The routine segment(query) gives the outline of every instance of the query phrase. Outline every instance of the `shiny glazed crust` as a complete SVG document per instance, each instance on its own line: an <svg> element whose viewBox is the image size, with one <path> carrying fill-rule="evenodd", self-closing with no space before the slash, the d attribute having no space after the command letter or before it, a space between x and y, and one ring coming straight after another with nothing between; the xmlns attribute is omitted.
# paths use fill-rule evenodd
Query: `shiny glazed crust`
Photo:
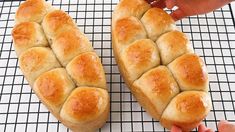
<svg viewBox="0 0 235 132"><path fill-rule="evenodd" d="M102 127L104 122L106 121L109 113L109 96L107 90L102 89L93 87L79 87L74 90L73 91L67 99L62 108L60 113L60 117L65 121L65 125L75 132L85 131L86 132L90 132L94 131L98 128Z"/></svg>
<svg viewBox="0 0 235 132"><path fill-rule="evenodd" d="M194 127L199 125L202 119L204 119L210 110L211 108L210 97L208 93L201 91L184 91L186 92L182 92L175 97L170 103L162 115L160 121L163 126L169 129L170 129L173 124L183 129L181 130L183 131L189 131L193 129Z"/></svg>
<svg viewBox="0 0 235 132"><path fill-rule="evenodd" d="M18 9L17 10L15 19L16 23L25 22L34 22L41 23L43 19L43 18L46 14L51 8L51 5L47 4L44 0L28 0L26 1L20 5Z"/></svg>
<svg viewBox="0 0 235 132"><path fill-rule="evenodd" d="M59 114L61 108L64 102L68 96L71 91L75 88L75 85L73 81L72 81L64 68L56 68L46 72L45 72L38 77L34 84L33 89L40 99L41 100L42 100L47 107L56 113Z"/></svg>
<svg viewBox="0 0 235 132"><path fill-rule="evenodd" d="M125 82L139 103L154 119L159 120L162 125L168 129L171 129L172 125L176 125L182 128L182 130L189 131L196 127L204 119L211 109L211 101L208 95L208 74L204 62L195 54L193 54L193 49L186 35L176 29L173 19L166 12L161 9L149 7L145 5L148 4L145 0L121 0L114 11L112 22L112 44L115 58L120 72L123 77ZM150 66L148 62L155 62L153 58L157 58L161 61ZM151 47L149 42L142 40L150 40L154 42ZM151 54L155 48L158 54ZM131 5L129 3L138 3ZM173 117L170 113L174 113ZM136 11L138 7L140 10ZM140 40L142 43L138 44ZM195 113L194 107L197 111ZM190 96L194 96L191 99Z"/></svg>
<svg viewBox="0 0 235 132"><path fill-rule="evenodd" d="M61 10L52 10L45 16L42 22L42 26L46 36L47 36L49 43L52 44L52 38L53 40L56 36L58 34L65 31L72 30L77 28L75 23L73 19L65 12Z"/></svg>
<svg viewBox="0 0 235 132"><path fill-rule="evenodd" d="M61 67L59 63L56 58L51 49L43 47L34 47L25 51L20 55L19 60L19 65L23 73L31 86L33 86L34 81L38 78L38 76L45 72L50 70L54 68Z"/></svg>
<svg viewBox="0 0 235 132"><path fill-rule="evenodd" d="M68 30L58 34L55 38L53 43L52 43L51 47L56 55L58 59L63 66L66 66L73 58L82 53L87 52L93 51L93 49L89 40L82 34L77 30Z"/></svg>
<svg viewBox="0 0 235 132"><path fill-rule="evenodd" d="M46 38L43 32L43 30L41 26L38 23L34 22L23 22L18 24L13 28L12 33L14 44L15 49L18 57L19 57L22 52L30 48L35 47L44 47L48 46L48 43Z"/></svg>
<svg viewBox="0 0 235 132"><path fill-rule="evenodd" d="M35 93L41 101L55 117L74 132L93 132L102 127L108 118L110 109L109 97L106 85L106 80L104 70L100 59L94 51L90 42L83 33L79 31L73 19L65 12L54 8L43 0L27 0L21 4L16 13L16 19L17 24L12 31L12 38L13 36L15 50L19 59L19 64L22 71Z"/></svg>
<svg viewBox="0 0 235 132"><path fill-rule="evenodd" d="M106 83L105 76L100 59L98 57L94 52L85 52L87 53L83 53L77 56L72 60L70 62L66 67L67 70L69 74L78 86L87 86L98 87L106 89Z"/></svg>

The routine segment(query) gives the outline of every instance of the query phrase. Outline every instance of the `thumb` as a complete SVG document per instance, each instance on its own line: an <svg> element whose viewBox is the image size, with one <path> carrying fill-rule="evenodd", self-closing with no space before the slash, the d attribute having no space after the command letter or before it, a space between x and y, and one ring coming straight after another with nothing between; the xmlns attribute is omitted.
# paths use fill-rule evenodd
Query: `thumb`
<svg viewBox="0 0 235 132"><path fill-rule="evenodd" d="M165 0L157 0L159 1L155 0L152 2L151 1L151 6L154 7L161 8L162 9L166 7Z"/></svg>
<svg viewBox="0 0 235 132"><path fill-rule="evenodd" d="M175 21L179 20L187 16L182 10L178 9L177 9L170 14Z"/></svg>
<svg viewBox="0 0 235 132"><path fill-rule="evenodd" d="M219 132L234 132L235 130L235 125L227 121L220 121L219 125L218 123L218 128Z"/></svg>
<svg viewBox="0 0 235 132"><path fill-rule="evenodd" d="M182 130L176 126L172 126L171 131L172 132L182 132Z"/></svg>
<svg viewBox="0 0 235 132"><path fill-rule="evenodd" d="M166 7L169 9L172 9L175 5L176 7L176 0L165 0Z"/></svg>
<svg viewBox="0 0 235 132"><path fill-rule="evenodd" d="M207 129L205 125L201 124L200 124L198 128L198 132L214 132L210 129L208 127Z"/></svg>

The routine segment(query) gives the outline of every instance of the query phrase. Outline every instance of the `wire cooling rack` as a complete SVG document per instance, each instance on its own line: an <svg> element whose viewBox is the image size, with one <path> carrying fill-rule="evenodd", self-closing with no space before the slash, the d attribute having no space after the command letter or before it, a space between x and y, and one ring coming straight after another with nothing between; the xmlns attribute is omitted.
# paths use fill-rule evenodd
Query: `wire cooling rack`
<svg viewBox="0 0 235 132"><path fill-rule="evenodd" d="M104 65L110 93L111 103L111 110L109 119L104 127L98 131L115 131L168 131L162 127L157 121L153 120L139 105L134 98L124 83L120 75L112 52L111 43L111 15L114 8L117 4L119 0L54 0L49 2L67 12L75 19L81 31L85 33L91 41L96 51L102 59ZM212 110L203 122L212 129L217 130L217 124L220 120L225 119L235 123L235 62L235 33L234 18L231 12L231 6L224 7L206 15L196 16L184 19L181 21L177 22L177 26L188 35L195 50L204 60L208 68L210 80L210 94L212 98L213 104ZM0 93L0 132L33 132L37 131L42 132L64 132L69 130L50 114L43 104L41 103L33 92L24 78L19 68L17 58L12 44L11 31L14 24L14 17L16 10L21 2L19 1L6 1L0 3Z"/></svg>

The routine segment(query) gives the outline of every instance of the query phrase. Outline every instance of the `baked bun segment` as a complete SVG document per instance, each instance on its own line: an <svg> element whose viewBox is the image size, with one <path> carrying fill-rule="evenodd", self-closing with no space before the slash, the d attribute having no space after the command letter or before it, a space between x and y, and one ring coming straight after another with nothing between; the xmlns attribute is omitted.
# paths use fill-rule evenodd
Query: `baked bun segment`
<svg viewBox="0 0 235 132"><path fill-rule="evenodd" d="M161 36L159 38L156 43L159 49L160 55L162 60L161 61L163 65L167 65L168 64L178 57L186 53L193 53L193 50L187 37L184 33L183 33L179 31L175 30L164 34Z"/></svg>
<svg viewBox="0 0 235 132"><path fill-rule="evenodd" d="M113 13L113 20L116 21L118 19L123 18L121 17L133 16L138 18L139 20L147 10L150 9L151 6L144 0L122 0L117 6L115 9L115 11Z"/></svg>
<svg viewBox="0 0 235 132"><path fill-rule="evenodd" d="M150 69L156 66L160 65L160 60L159 53L157 49L156 45L152 40L148 39L141 39L136 41L127 47L122 53L120 57L120 63L123 64L122 66L124 74L126 74L129 83L130 81L131 83L138 78L145 72Z"/></svg>
<svg viewBox="0 0 235 132"><path fill-rule="evenodd" d="M171 129L172 125L175 125L179 127L184 131L189 131L196 127L200 124L201 120L203 120L209 112L211 108L211 101L210 97L207 92L199 91L184 91L186 92L182 92L175 97L169 104L163 113L160 121L163 126L168 129Z"/></svg>
<svg viewBox="0 0 235 132"><path fill-rule="evenodd" d="M176 79L182 91L191 90L195 90L208 91L209 87L208 75L205 64L204 63L200 57L194 54L185 54L176 59L171 63L168 66L171 71Z"/></svg>
<svg viewBox="0 0 235 132"><path fill-rule="evenodd" d="M177 95L180 91L178 86L176 82L171 73L166 66L157 66L159 67L150 70L144 74L137 80L133 83L133 87L132 91L134 91L135 95L136 96L138 101L148 112L154 118L159 120L164 110L173 97Z"/></svg>
<svg viewBox="0 0 235 132"><path fill-rule="evenodd" d="M91 87L79 87L72 91L72 92L64 104L60 112L61 120L63 120L66 126L68 126L72 131L77 132L92 132L101 127L102 127L106 120L109 114L109 96L107 91L103 89Z"/></svg>
<svg viewBox="0 0 235 132"><path fill-rule="evenodd" d="M91 44L87 38L78 30L76 29L72 29L74 30L69 30L59 33L55 38L51 46L52 49L56 55L58 59L63 66L66 66L73 58L82 53L87 52L93 51L92 45Z"/></svg>
<svg viewBox="0 0 235 132"><path fill-rule="evenodd" d="M42 26L47 37L50 44L52 44L52 40L58 33L70 30L76 29L77 27L73 19L65 12L61 10L54 10L50 12L44 17L42 24Z"/></svg>
<svg viewBox="0 0 235 132"><path fill-rule="evenodd" d="M151 8L145 13L141 19L141 21L145 27L146 31L147 31L148 37L154 41L156 41L162 34L175 29L176 28L174 22L173 18L171 16L161 9L157 8Z"/></svg>
<svg viewBox="0 0 235 132"><path fill-rule="evenodd" d="M114 48L115 48L118 50L118 54L119 53L128 45L139 39L143 39L147 38L147 35L145 30L142 24L138 18L131 16L127 17L125 17L121 19L117 20L117 22L115 24L114 29L115 43L117 43Z"/></svg>
<svg viewBox="0 0 235 132"><path fill-rule="evenodd" d="M75 85L69 76L64 68L57 68L53 69L40 75L35 82L33 88L34 91L40 99L47 107L48 109L56 115L58 116L61 108L64 102L70 93L75 87Z"/></svg>
<svg viewBox="0 0 235 132"><path fill-rule="evenodd" d="M87 53L83 53L77 56L70 62L68 64L66 67L66 69L71 77L76 82L77 86L89 86L102 88L106 89L106 81L104 71L100 60L96 53L92 52L85 52Z"/></svg>
<svg viewBox="0 0 235 132"><path fill-rule="evenodd" d="M15 26L14 27L12 31L12 35L14 43L14 47L17 55L18 56L24 51L32 47L43 47L48 46L48 43L43 31L42 27L37 23L35 22L23 22L21 23L20 23Z"/></svg>
<svg viewBox="0 0 235 132"><path fill-rule="evenodd" d="M16 53L19 58L19 64L20 68L31 87L40 100L58 120L74 132L93 132L102 127L108 118L110 107L109 97L106 85L106 80L104 70L100 59L93 49L92 45L88 39L77 27L73 19L65 12L54 8L43 0L28 0L22 3L16 13L16 17L17 25L13 27L12 34Z"/></svg>
<svg viewBox="0 0 235 132"><path fill-rule="evenodd" d="M190 42L186 35L176 28L173 18L165 11L159 8L147 6L145 0L121 0L115 9L112 20L112 44L115 58L120 72L126 84L136 99L140 104L154 119L159 120L162 125L170 130L173 125L177 125L183 129L189 131L195 128L206 116L210 110L210 96L208 95L209 83L208 74L204 62L194 52ZM185 112L179 112L178 104L182 105L182 108L189 109ZM192 108L197 106L199 106L196 111ZM171 113L174 113L172 117Z"/></svg>
<svg viewBox="0 0 235 132"><path fill-rule="evenodd" d="M51 5L47 3L43 0L27 0L21 4L16 12L16 16L15 17L16 23L25 22L34 22L41 23L41 22L43 18L51 7Z"/></svg>
<svg viewBox="0 0 235 132"><path fill-rule="evenodd" d="M34 47L25 51L20 55L19 60L19 65L22 71L30 85L32 87L34 82L40 74L41 74L54 68L56 68L61 67L59 63L56 58L51 49L43 47Z"/></svg>

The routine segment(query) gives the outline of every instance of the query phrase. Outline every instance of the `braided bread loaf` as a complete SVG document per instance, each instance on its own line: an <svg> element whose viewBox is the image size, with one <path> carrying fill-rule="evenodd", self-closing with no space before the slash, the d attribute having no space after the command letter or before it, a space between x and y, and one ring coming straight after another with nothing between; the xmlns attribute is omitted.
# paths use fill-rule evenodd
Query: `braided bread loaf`
<svg viewBox="0 0 235 132"><path fill-rule="evenodd" d="M173 124L179 127L184 131L189 131L196 127L205 117L209 112L211 108L211 101L208 92L208 74L204 63L193 51L188 39L185 34L177 30L173 19L163 10L156 8L151 8L149 4L143 0L121 0L115 9L112 19L112 37L114 53L119 69L127 85L137 100L141 105L154 119L159 120L162 125L170 130Z"/></svg>
<svg viewBox="0 0 235 132"><path fill-rule="evenodd" d="M15 50L19 59L19 64L22 71L37 96L56 118L73 131L85 132L94 131L102 126L107 120L109 112L109 97L106 85L106 81L104 71L100 60L94 51L89 41L84 34L80 32L72 18L68 14L63 11L55 9L43 0L28 0L20 5L16 13L16 21L17 25L13 28L12 35L13 37Z"/></svg>

